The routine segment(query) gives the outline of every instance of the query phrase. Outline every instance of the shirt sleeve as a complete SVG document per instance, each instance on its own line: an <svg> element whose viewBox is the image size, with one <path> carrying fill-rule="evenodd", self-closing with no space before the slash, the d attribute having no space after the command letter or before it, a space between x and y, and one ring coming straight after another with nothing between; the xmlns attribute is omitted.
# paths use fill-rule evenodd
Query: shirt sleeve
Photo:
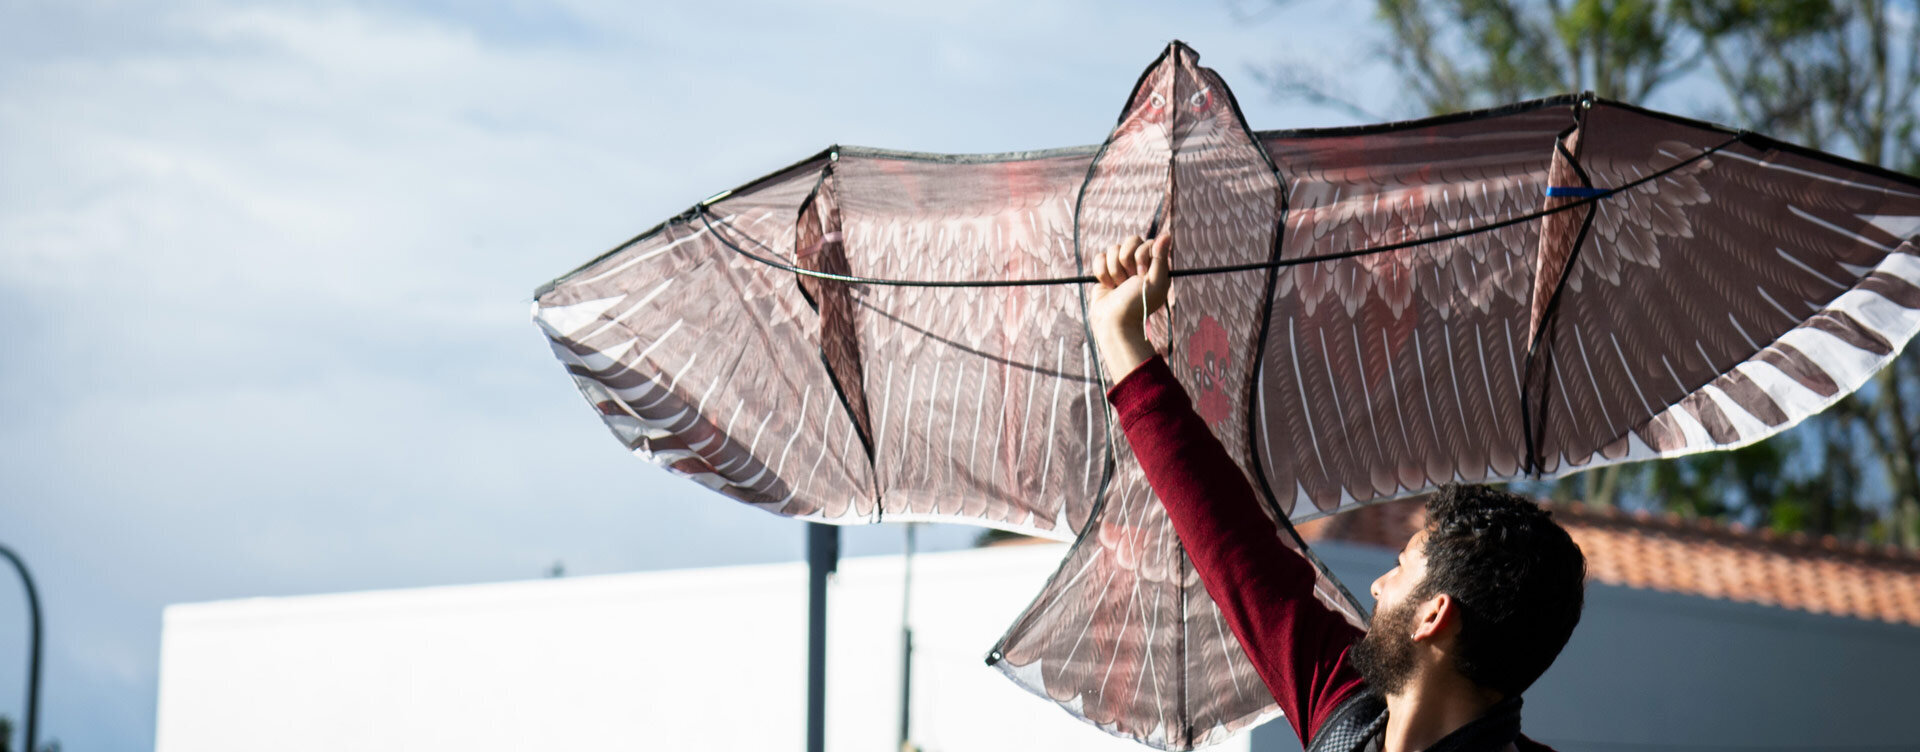
<svg viewBox="0 0 1920 752"><path fill-rule="evenodd" d="M1162 358L1155 357L1128 374L1107 393L1127 438L1205 586L1261 677L1305 744L1338 705L1364 686L1348 659L1346 650L1363 634L1313 596L1316 568L1282 538L1287 534L1266 514L1247 477L1193 409L1190 398Z"/></svg>

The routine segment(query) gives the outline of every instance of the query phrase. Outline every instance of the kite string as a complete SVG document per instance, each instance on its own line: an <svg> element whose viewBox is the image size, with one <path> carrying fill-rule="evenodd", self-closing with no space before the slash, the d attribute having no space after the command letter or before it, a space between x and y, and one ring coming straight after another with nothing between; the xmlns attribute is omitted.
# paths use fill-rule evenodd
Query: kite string
<svg viewBox="0 0 1920 752"><path fill-rule="evenodd" d="M1141 278L1140 295L1142 327L1141 331L1150 350L1158 351L1153 345L1151 321L1152 311L1149 300L1149 282L1145 269L1138 272ZM1167 333L1169 346L1171 342L1171 330L1169 325ZM1171 353L1167 353L1167 359L1171 362Z"/></svg>
<svg viewBox="0 0 1920 752"><path fill-rule="evenodd" d="M1142 322L1142 331L1151 344L1151 319L1152 311L1149 300L1149 287L1151 283L1148 275L1152 262L1152 253L1150 248L1148 267L1141 269L1137 272L1142 279L1141 292ZM1164 306L1163 327L1166 346L1166 356L1170 362L1173 357L1173 303L1170 287L1165 296ZM1154 239L1147 239L1147 243L1152 243ZM1169 263L1164 258L1161 263Z"/></svg>
<svg viewBox="0 0 1920 752"><path fill-rule="evenodd" d="M1575 208L1590 205L1658 179L1703 159L1745 138L1743 132L1680 162L1613 188L1592 190L1596 192L1559 205L1502 220L1428 237L1345 251L1242 264L1169 270L1174 277L1218 274L1289 267L1383 253L1471 236L1538 219ZM708 207L704 203L689 210L700 219L707 230L727 248L744 257L770 267L809 277L846 283L884 286L970 288L1044 286L1094 283L1098 281L1093 275L1003 280L912 280L865 277L812 270L747 251L730 240L715 227ZM721 224L731 227L723 218Z"/></svg>

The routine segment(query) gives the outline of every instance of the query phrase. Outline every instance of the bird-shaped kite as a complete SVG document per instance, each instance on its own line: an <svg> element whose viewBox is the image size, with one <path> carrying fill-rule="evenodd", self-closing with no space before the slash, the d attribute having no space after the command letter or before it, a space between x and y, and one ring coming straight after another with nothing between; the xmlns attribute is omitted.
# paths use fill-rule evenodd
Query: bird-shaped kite
<svg viewBox="0 0 1920 752"><path fill-rule="evenodd" d="M1176 41L1143 74L1102 146L957 157L839 146L696 206L539 290L533 315L589 402L630 450L727 496L784 515L837 524L919 521L970 523L1074 542L1058 571L987 658L1012 679L1107 731L1171 750L1217 742L1278 710L1205 591L1109 413L1085 323L1085 259L1130 235L1172 234L1179 248L1172 307L1147 327L1213 430L1268 501L1276 535L1305 552L1290 524L1446 484L1556 476L1597 466L1734 447L1773 435L1844 397L1895 356L1920 326L1920 180L1759 136L1585 96L1562 96L1469 113L1358 128L1260 132L1249 129L1224 81ZM1317 595L1360 625L1363 610L1323 568Z"/></svg>

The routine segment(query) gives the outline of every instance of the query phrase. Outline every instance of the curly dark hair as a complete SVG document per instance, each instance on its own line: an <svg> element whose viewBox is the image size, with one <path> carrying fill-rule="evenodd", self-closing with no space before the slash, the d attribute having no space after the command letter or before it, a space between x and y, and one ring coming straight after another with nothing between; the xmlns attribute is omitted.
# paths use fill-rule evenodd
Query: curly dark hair
<svg viewBox="0 0 1920 752"><path fill-rule="evenodd" d="M1512 696L1524 691L1552 664L1577 625L1583 608L1586 565L1583 553L1546 509L1521 496L1481 485L1447 485L1427 499L1426 577L1415 592L1419 601L1444 592L1460 604L1463 616L1455 664L1461 675L1483 687Z"/></svg>

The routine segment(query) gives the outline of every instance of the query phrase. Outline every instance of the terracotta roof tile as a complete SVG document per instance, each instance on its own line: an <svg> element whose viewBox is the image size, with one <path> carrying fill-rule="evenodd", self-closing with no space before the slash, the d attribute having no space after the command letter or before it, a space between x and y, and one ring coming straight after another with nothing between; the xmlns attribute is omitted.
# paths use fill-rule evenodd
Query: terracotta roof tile
<svg viewBox="0 0 1920 752"><path fill-rule="evenodd" d="M1780 534L1670 515L1622 512L1577 504L1545 503L1587 555L1590 579L1601 583L1760 604L1805 611L1920 626L1920 555L1895 548L1847 544L1834 539ZM1398 549L1426 521L1420 498L1381 504L1300 525L1300 533L1309 540L1340 540Z"/></svg>

